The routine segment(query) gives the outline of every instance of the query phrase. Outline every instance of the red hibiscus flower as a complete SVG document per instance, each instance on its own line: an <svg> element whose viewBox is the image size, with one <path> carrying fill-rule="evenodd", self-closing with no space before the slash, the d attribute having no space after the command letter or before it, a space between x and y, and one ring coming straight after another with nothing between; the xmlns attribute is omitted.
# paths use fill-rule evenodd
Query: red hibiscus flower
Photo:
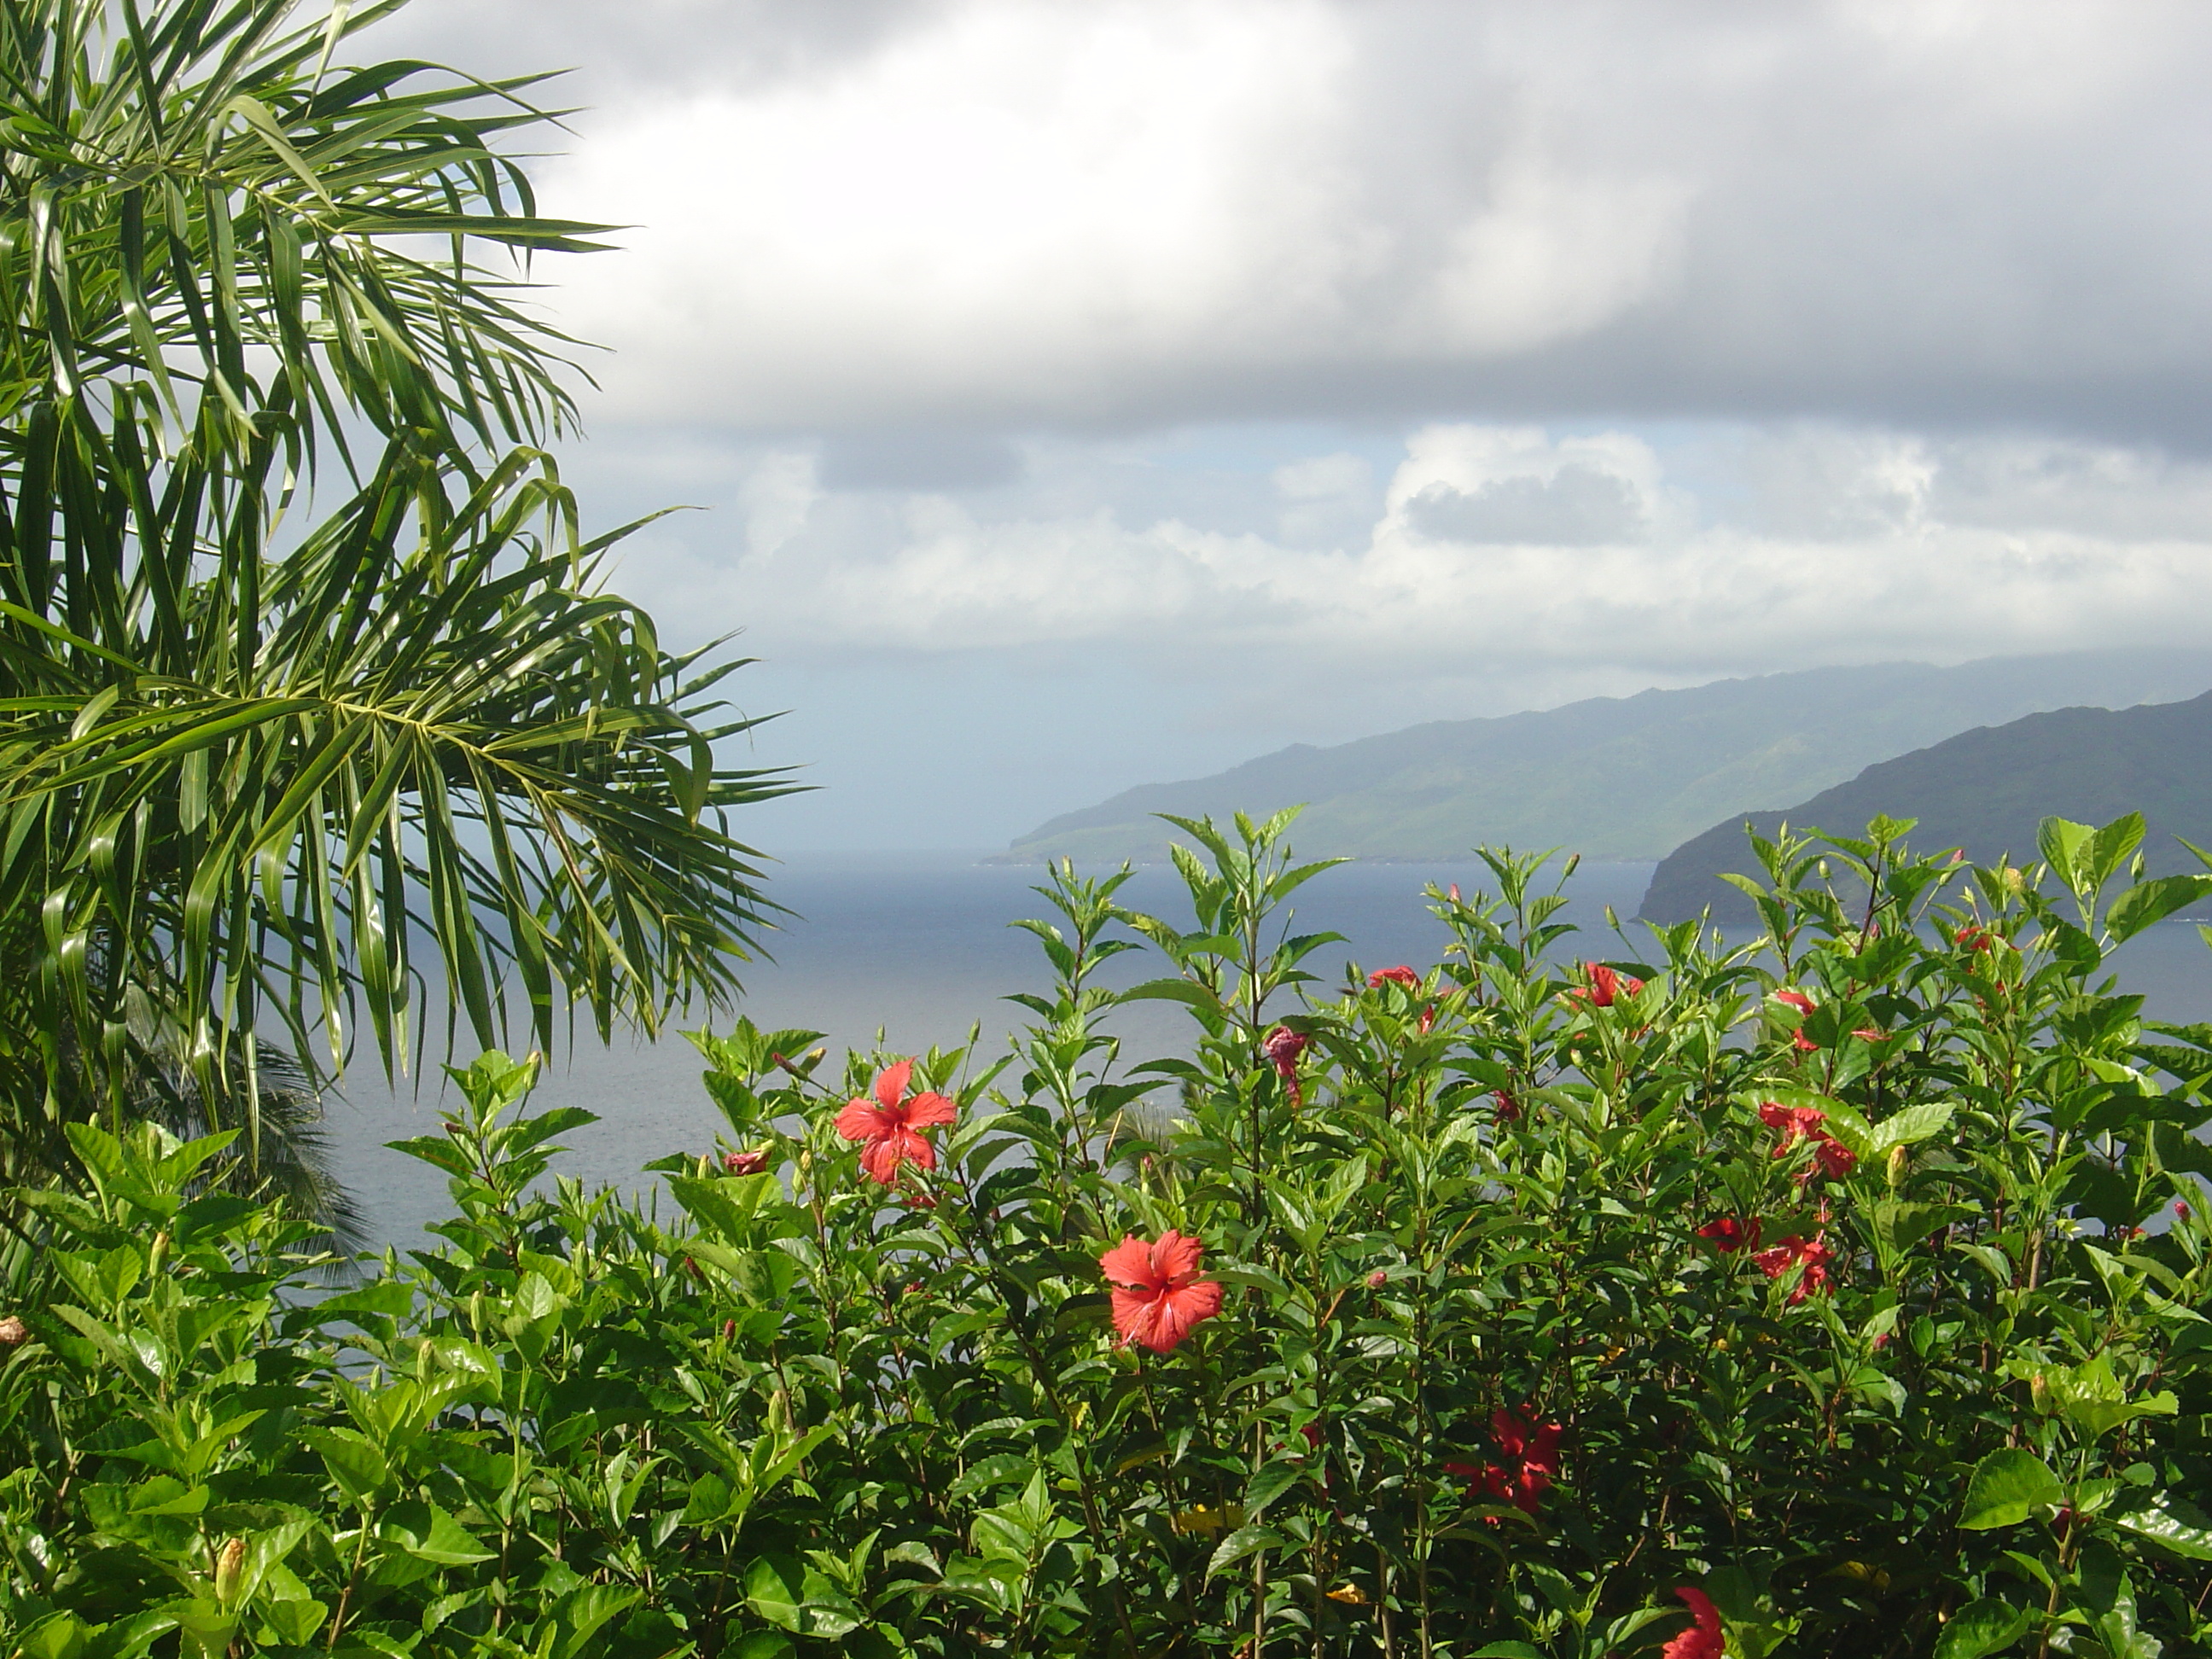
<svg viewBox="0 0 2212 1659"><path fill-rule="evenodd" d="M1567 994L1571 998L1584 1000L1595 1007L1611 1007L1620 995L1633 996L1643 989L1643 981L1635 977L1620 975L1611 967L1601 963L1584 963L1583 967L1589 981L1588 986L1571 988Z"/></svg>
<svg viewBox="0 0 2212 1659"><path fill-rule="evenodd" d="M1395 983L1409 990L1418 989L1421 982L1420 976L1408 965L1402 964L1376 970L1368 976L1367 983L1369 989L1376 988L1386 982Z"/></svg>
<svg viewBox="0 0 2212 1659"><path fill-rule="evenodd" d="M1795 1234L1785 1237L1776 1246L1756 1254L1752 1259L1769 1279L1778 1279L1801 1265L1803 1270L1787 1301L1790 1306L1800 1305L1813 1291L1827 1289L1830 1282L1826 1267L1832 1255L1821 1237L1808 1241Z"/></svg>
<svg viewBox="0 0 2212 1659"><path fill-rule="evenodd" d="M1724 1644L1719 1613L1708 1595L1697 1588L1684 1586L1674 1592L1690 1608L1694 1624L1671 1639L1662 1651L1661 1659L1723 1659Z"/></svg>
<svg viewBox="0 0 2212 1659"><path fill-rule="evenodd" d="M1304 1034L1279 1025L1271 1030L1261 1041L1262 1053L1286 1085L1293 1106L1302 1103L1302 1093L1297 1072L1299 1059L1312 1040Z"/></svg>
<svg viewBox="0 0 2212 1659"><path fill-rule="evenodd" d="M1197 1279L1203 1246L1200 1241L1170 1229L1152 1244L1130 1235L1099 1259L1102 1273L1116 1286L1111 1292L1113 1322L1125 1345L1139 1342L1159 1353L1171 1351L1195 1325L1218 1314L1224 1293L1219 1282Z"/></svg>
<svg viewBox="0 0 2212 1659"><path fill-rule="evenodd" d="M745 1151L733 1151L726 1154L723 1161L726 1172L733 1176L751 1176L764 1172L769 1167L769 1158L767 1151L763 1148Z"/></svg>
<svg viewBox="0 0 2212 1659"><path fill-rule="evenodd" d="M953 1123L957 1112L952 1101L928 1091L906 1098L914 1061L902 1060L882 1072L873 1088L874 1101L855 1097L839 1113L835 1127L842 1138L864 1143L860 1154L861 1166L869 1177L886 1187L895 1182L901 1165L910 1162L924 1171L936 1167L934 1149L920 1131L928 1127Z"/></svg>
<svg viewBox="0 0 2212 1659"><path fill-rule="evenodd" d="M1469 1481L1468 1498L1484 1495L1498 1503L1510 1504L1531 1516L1537 1512L1540 1494L1551 1486L1559 1468L1559 1446L1564 1428L1559 1424L1537 1425L1503 1407L1492 1415L1492 1433L1507 1462L1478 1466L1463 1463L1445 1463L1444 1471Z"/></svg>
<svg viewBox="0 0 2212 1659"><path fill-rule="evenodd" d="M1732 1253L1743 1249L1756 1249L1759 1242L1761 1224L1755 1217L1747 1222L1732 1217L1722 1217L1697 1230L1698 1236L1711 1240L1722 1253Z"/></svg>
<svg viewBox="0 0 2212 1659"><path fill-rule="evenodd" d="M1986 928L1976 925L1969 924L1960 927L1954 936L1954 942L1960 948L1979 952L1988 952L1993 949L1994 939Z"/></svg>

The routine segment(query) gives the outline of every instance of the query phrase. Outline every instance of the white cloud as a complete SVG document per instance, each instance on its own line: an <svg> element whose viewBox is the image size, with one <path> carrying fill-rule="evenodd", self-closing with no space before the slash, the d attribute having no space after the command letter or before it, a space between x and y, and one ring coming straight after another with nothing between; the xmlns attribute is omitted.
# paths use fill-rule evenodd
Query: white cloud
<svg viewBox="0 0 2212 1659"><path fill-rule="evenodd" d="M620 352L605 376L620 413L759 426L845 424L955 414L969 419L1110 416L1207 375L1273 376L1290 366L1485 358L1585 332L1634 307L1662 285L1686 199L1681 186L1641 167L1565 160L1525 120L1495 136L1431 224L1404 222L1390 179L1364 152L1360 26L1355 14L1316 0L1218 0L1188 6L1109 0L1084 7L994 0L890 37L877 52L776 82L616 106L548 185L561 211L634 224L628 255L571 263L562 270L564 319Z"/></svg>
<svg viewBox="0 0 2212 1659"><path fill-rule="evenodd" d="M2015 418L2081 429L2202 434L2199 386L2211 368L2212 135L2197 114L2212 53L2212 12L2182 0L2135 0L2122 15L2063 0L1845 0L1778 8L1690 0L1477 0L1451 7L1402 0L848 0L812 22L668 0L629 8L541 0L518 40L592 64L575 152L541 169L553 210L632 225L630 252L552 266L563 321L618 349L605 376L620 419L715 422L765 432L960 423L975 428L1476 410L1504 416L1850 416L1893 425ZM488 40L511 0L454 0L449 26Z"/></svg>
<svg viewBox="0 0 2212 1659"><path fill-rule="evenodd" d="M1803 426L1784 434L1716 428L1676 446L1687 483L1651 440L1620 431L1576 434L1463 424L1426 428L1410 439L1377 504L1362 457L1334 452L1288 459L1259 474L1256 503L1209 526L1172 514L1133 520L1105 507L1055 513L1051 477L1005 500L823 490L805 453L770 450L757 459L739 490L744 535L718 550L691 520L658 534L624 575L624 587L661 608L754 618L784 652L939 653L1024 647L1110 651L1160 660L1232 652L1266 660L1277 684L1341 672L1420 678L1478 659L1492 676L1687 678L1888 657L1940 659L2124 643L2193 643L2212 623L2212 517L2189 536L2172 532L2184 506L2212 501L2212 470L2142 453L2000 440L1930 441L1856 428ZM1331 544L1299 544L1273 532L1265 495L1300 507L1370 501L1358 532ZM1477 533L1439 534L1437 501L1457 502ZM1566 533L1500 535L1486 511ZM1593 502L1636 510L1588 534ZM2054 526L2047 501L2064 494L2075 523ZM2146 492L2171 500L2162 516L2137 499Z"/></svg>

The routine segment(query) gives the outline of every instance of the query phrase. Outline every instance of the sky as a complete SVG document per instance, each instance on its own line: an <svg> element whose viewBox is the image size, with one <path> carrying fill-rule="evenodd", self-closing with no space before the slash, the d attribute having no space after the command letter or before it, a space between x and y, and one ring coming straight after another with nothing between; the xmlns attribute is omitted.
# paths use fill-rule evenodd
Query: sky
<svg viewBox="0 0 2212 1659"><path fill-rule="evenodd" d="M988 847L1135 783L1207 773L1285 744L1817 665L2212 641L2212 11L2197 2L2014 0L423 0L357 42L364 56L416 52L485 74L573 67L544 94L578 111L533 169L545 212L619 226L617 252L541 262L539 304L593 349L583 441L562 464L600 526L684 504L628 542L615 581L681 644L736 631L744 712L782 711L744 753L817 786L738 826L769 851Z"/></svg>

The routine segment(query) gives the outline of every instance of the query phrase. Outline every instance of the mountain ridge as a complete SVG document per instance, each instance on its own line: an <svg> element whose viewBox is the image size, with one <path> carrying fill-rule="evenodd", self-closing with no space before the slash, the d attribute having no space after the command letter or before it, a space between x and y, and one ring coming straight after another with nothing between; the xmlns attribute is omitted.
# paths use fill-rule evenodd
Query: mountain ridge
<svg viewBox="0 0 2212 1659"><path fill-rule="evenodd" d="M1959 846L1978 864L2007 855L2022 864L2036 859L2036 825L2050 815L2100 825L2133 810L2144 814L2143 858L2149 875L2202 872L2203 867L2175 837L2212 845L2212 691L2194 699L2114 710L2086 707L2035 713L2004 725L1976 728L1864 769L1859 775L1788 809L1732 815L1679 847L1656 866L1638 913L1642 918L1667 924L1710 911L1716 926L1751 927L1756 916L1750 897L1720 878L1723 872L1759 873L1744 831L1746 823L1770 839L1780 825L1856 836L1876 813L1917 820L1907 845L1923 853Z"/></svg>
<svg viewBox="0 0 2212 1659"><path fill-rule="evenodd" d="M1595 859L1658 860L1724 817L1806 799L1876 763L1968 730L2069 705L2124 706L2178 701L2212 689L2212 653L2108 651L1984 659L1947 668L1908 662L1798 671L1467 720L1433 720L1337 745L1292 744L1207 777L1140 785L1048 821L1015 840L996 862L1158 860L1172 831L1149 815L1258 814L1305 802L1295 839L1304 854L1440 861L1468 857L1476 844L1562 845Z"/></svg>

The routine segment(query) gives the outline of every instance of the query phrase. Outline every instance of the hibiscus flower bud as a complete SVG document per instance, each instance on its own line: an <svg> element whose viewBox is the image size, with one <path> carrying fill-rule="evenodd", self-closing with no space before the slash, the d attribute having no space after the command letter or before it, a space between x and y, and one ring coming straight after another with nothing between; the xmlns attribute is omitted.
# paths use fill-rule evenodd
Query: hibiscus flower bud
<svg viewBox="0 0 2212 1659"><path fill-rule="evenodd" d="M742 1176L756 1175L764 1172L769 1168L769 1155L764 1148L743 1151L732 1151L726 1154L723 1161L725 1169L730 1175Z"/></svg>
<svg viewBox="0 0 2212 1659"><path fill-rule="evenodd" d="M19 1317L12 1315L0 1319L0 1348L12 1348L21 1345L29 1340L29 1332L26 1323Z"/></svg>
<svg viewBox="0 0 2212 1659"><path fill-rule="evenodd" d="M1900 1188L1908 1170L1910 1159L1908 1148L1902 1144L1891 1148L1886 1162L1886 1176L1887 1185L1893 1190Z"/></svg>
<svg viewBox="0 0 2212 1659"><path fill-rule="evenodd" d="M2047 1376L2039 1370L2031 1379L2030 1387L2032 1405L2039 1414L2049 1416L2053 1410L2052 1395Z"/></svg>
<svg viewBox="0 0 2212 1659"><path fill-rule="evenodd" d="M228 1602L237 1596L246 1553L246 1541L243 1537L233 1536L222 1547L216 1558L213 1575L214 1593L219 1601Z"/></svg>
<svg viewBox="0 0 2212 1659"><path fill-rule="evenodd" d="M1378 1268L1372 1271L1367 1275L1365 1282L1368 1288L1371 1291L1378 1291L1383 1288L1388 1281L1388 1275L1385 1270Z"/></svg>
<svg viewBox="0 0 2212 1659"><path fill-rule="evenodd" d="M721 1328L721 1336L723 1340L727 1341L734 1340L737 1335L738 1328L734 1318L726 1320Z"/></svg>
<svg viewBox="0 0 2212 1659"><path fill-rule="evenodd" d="M163 1269L171 1243L170 1234L166 1230L157 1233L152 1243L149 1253L149 1273L159 1274Z"/></svg>

